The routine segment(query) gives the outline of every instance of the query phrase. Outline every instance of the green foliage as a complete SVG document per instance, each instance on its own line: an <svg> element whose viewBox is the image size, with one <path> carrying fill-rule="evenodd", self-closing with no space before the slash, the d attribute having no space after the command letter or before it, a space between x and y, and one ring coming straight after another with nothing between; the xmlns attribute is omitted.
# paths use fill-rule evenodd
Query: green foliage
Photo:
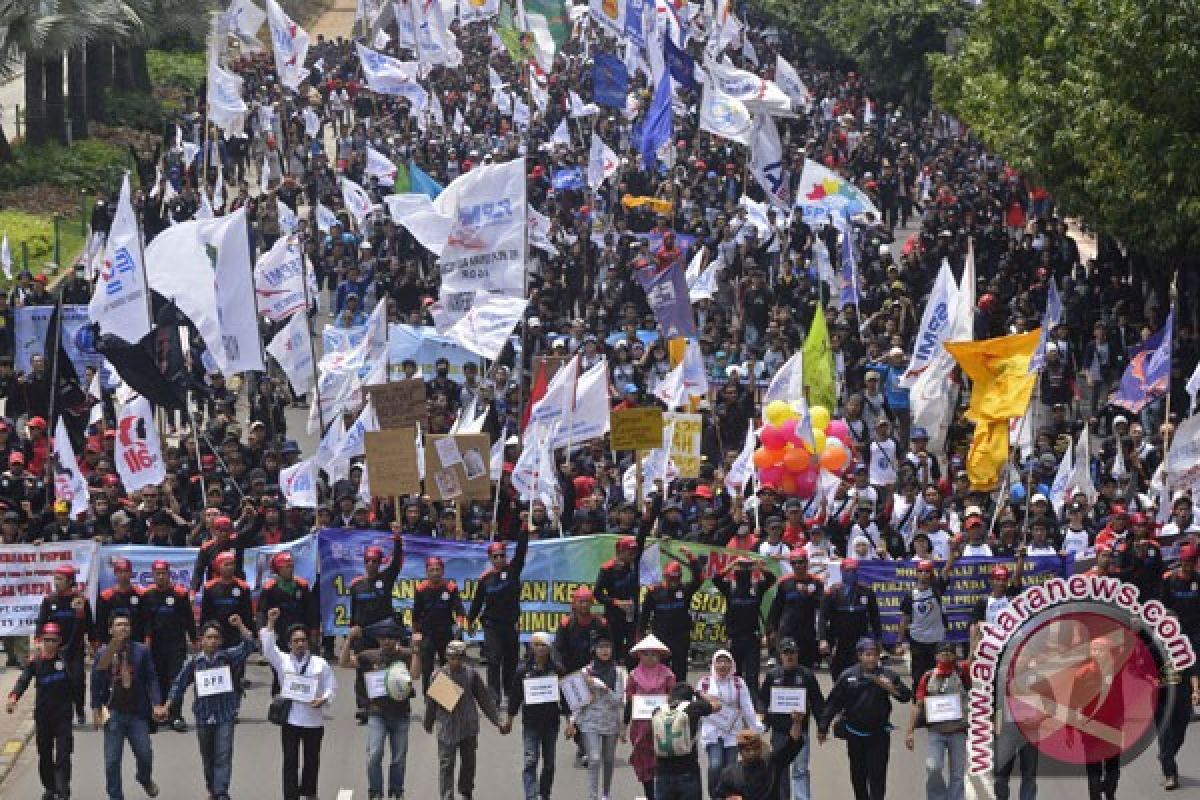
<svg viewBox="0 0 1200 800"><path fill-rule="evenodd" d="M857 65L873 92L906 105L927 102L932 86L932 76L926 55L944 50L947 34L966 23L971 11L963 0L757 0L759 7L801 40L817 61L835 65L850 63Z"/></svg>
<svg viewBox="0 0 1200 800"><path fill-rule="evenodd" d="M1200 72L1200 0L989 0L980 10L958 54L935 58L935 99L965 121L990 146L1047 187L1063 209L1143 255L1167 262L1189 256L1200 248L1200 171L1200 93L1194 77Z"/></svg>
<svg viewBox="0 0 1200 800"><path fill-rule="evenodd" d="M14 163L0 165L0 189L6 190L42 184L73 189L109 189L119 181L123 172L128 167L129 153L120 147L98 140L83 140L68 148L55 144L48 144L40 147L18 146L14 148Z"/></svg>
<svg viewBox="0 0 1200 800"><path fill-rule="evenodd" d="M107 124L114 126L123 126L158 133L162 131L167 114L161 102L151 94L141 92L109 90L106 92L105 111Z"/></svg>
<svg viewBox="0 0 1200 800"><path fill-rule="evenodd" d="M149 50L147 54L147 65L153 86L158 87L171 87L193 92L198 91L206 77L206 66L204 51L177 51Z"/></svg>
<svg viewBox="0 0 1200 800"><path fill-rule="evenodd" d="M32 273L37 274L43 271L43 265L54 260L54 215L37 215L17 210L7 209L0 212L0 236L8 235L13 258L14 273L25 267L25 256L28 255L28 267ZM69 267L83 250L84 238L81 228L79 212L59 220L60 267ZM8 286L8 282L0 274L0 285ZM90 204L83 210L90 215Z"/></svg>

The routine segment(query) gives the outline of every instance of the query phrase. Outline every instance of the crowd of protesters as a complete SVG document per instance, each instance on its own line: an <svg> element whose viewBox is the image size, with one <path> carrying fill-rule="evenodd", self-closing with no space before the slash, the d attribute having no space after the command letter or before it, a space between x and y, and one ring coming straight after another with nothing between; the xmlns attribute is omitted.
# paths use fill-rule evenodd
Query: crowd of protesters
<svg viewBox="0 0 1200 800"><path fill-rule="evenodd" d="M148 727L183 724L182 697L197 671L232 667L231 698L258 637L280 675L303 663L320 676L318 710L336 688L315 616L299 611L283 623L239 579L244 548L293 541L321 527L371 528L409 535L501 542L608 532L622 534L615 555L555 634L538 634L519 666L515 644L489 643L488 692L464 659L457 627L387 625L388 611L358 619L342 664L365 671L404 659L427 686L437 665L473 699L453 714L427 703L423 727L437 730L443 799L454 797L455 752L461 760L457 792L471 795L480 713L506 732L519 712L525 729L525 792L530 799L550 796L558 725L577 739L592 798L608 797L617 738L633 739L632 766L649 797L701 797L697 751L662 753L657 727L630 718L634 694L669 695L667 711L707 753L711 797L809 797L810 737L846 739L856 798L884 797L891 702L916 700L905 744L919 722L929 728L929 798L962 797L966 724L920 720L928 694L965 694L964 649L949 645L939 603L954 560L968 555L1019 558L1016 574L997 566L992 597L998 602L1020 585L1020 562L1029 555L1095 560L1098 572L1124 578L1178 614L1194 648L1200 646L1200 603L1194 583L1198 521L1190 495L1159 492L1171 432L1192 408L1184 383L1200 355L1195 307L1176 309L1170 389L1135 415L1108 402L1134 348L1163 326L1171 303L1164 286L1104 239L1088 260L1050 196L934 108L898 106L877 96L856 74L807 65L801 44L764 26L746 26L750 46L727 54L737 66L769 76L778 54L800 67L812 99L780 124L792 192L809 158L856 182L882 212L855 221L859 297L843 304L816 275L813 246L819 239L837 259L837 231L773 207L757 220L741 199L765 200L748 171L749 150L697 129L695 93L679 90L689 112L675 115L671 165L642 171L633 129L654 90L643 74L631 76L629 107L572 116L572 93L590 99L592 54L616 47L604 34L576 32L544 76L545 108L534 102L528 130L513 124L512 100L526 98L525 77L484 25L455 25L462 67L434 67L426 82L439 99L443 121L416 115L405 99L374 94L363 84L352 40L317 38L308 54L309 78L295 94L278 85L270 53L233 54L251 109L244 138L208 130L199 100L177 122L186 150L171 127L160 151L139 154L136 204L147 238L193 217L206 201L217 215L246 207L256 253L283 236L276 199L298 216L297 236L320 289L311 313L342 328L358 328L382 300L390 322L429 326L440 283L436 259L382 209L391 188L367 172L367 145L446 184L477 166L526 157L528 203L551 220L547 249L530 249L529 309L512 342L490 370L440 361L426 378L430 433L447 433L463 409L486 413L483 432L507 439L497 502L445 504L424 497L359 499L360 463L322 492L316 510L288 507L278 476L305 456L286 409L307 406L275 369L234 386L203 367L203 341L190 336L196 434L183 420L164 444L167 482L127 493L115 469L112 405L86 432L78 461L91 493L88 513L76 518L52 490L52 365L40 355L15 372L14 308L87 301L91 291L83 267L54 288L24 272L0 303L0 462L0 544L96 541L201 548L192 587L171 588L169 574L150 589L128 589L127 565L114 564L119 589L144 605L102 616L72 599L73 576L66 571L44 611L37 657L30 662L20 637L5 639L8 663L37 674L39 751L45 738L47 796L68 796L70 714L84 715L84 656L93 649L92 707L114 709L104 725L110 797L120 797L120 741L130 739L140 780L152 797ZM700 476L653 487L644 510L622 480L634 457L596 439L556 454L564 507L526 506L509 480L535 365L540 357L579 355L585 369L607 357L613 407L648 406L673 364L634 270L679 259L677 240L720 265L714 296L694 303L706 377ZM952 386L956 407L943 450L929 451L930 432L912 424L908 390L899 386L931 287L944 261L961 277L969 251L974 253L977 340L1040 326L1051 281L1062 294L1064 314L1049 340L1034 402L1030 445L1014 448L1004 492L973 492L968 481L967 387ZM819 304L827 310L840 402L854 457L831 501L790 498L765 485L744 498L724 480L761 413L761 390L804 340ZM718 651L694 692L688 684L688 602L703 579L695 560L668 565L635 619L630 571L652 525L656 536L768 555L788 567L769 608L759 605L776 576L741 558L713 582L727 600L728 649ZM855 576L859 562L912 558L918 573L894 656L910 656L911 686L880 662L881 634L874 596ZM370 725L371 798L404 793L404 748L396 760L397 719L409 716L409 698L367 697L359 680L361 718ZM295 705L285 719L285 797L315 796L321 713ZM210 796L226 797L236 704L201 696L194 707ZM524 705L514 680L585 669L595 700L579 712ZM621 154L620 172L598 191L553 188L557 170L586 166L592 133ZM1077 436L1089 437L1095 496L1077 494L1056 510L1048 487ZM1177 787L1181 711L1167 708L1160 753L1165 787ZM361 230L342 205L341 175L367 188L380 209ZM775 687L807 687L811 721L769 709ZM1088 771L1091 797L1114 797L1118 771ZM1172 675L1184 708L1200 700L1200 674ZM205 586L201 627L173 614ZM840 581L827 587L808 563L840 558ZM886 471L869 467L871 450L891 441L896 462ZM107 232L113 204L99 202L91 227ZM812 671L826 659L835 683L823 694ZM47 674L59 672L71 693L55 700ZM1021 752L1022 783L1036 780L1036 760ZM271 566L288 588L298 584L283 559ZM619 201L632 195L670 201L629 208ZM985 599L974 620L992 622L997 604ZM387 783L380 765L389 736L394 750ZM365 575L372 581L384 558L369 551ZM1011 760L997 777L997 796L1006 796ZM317 135L306 134L306 109L320 117ZM336 224L317 219L318 204L335 211ZM565 118L570 144L550 139ZM632 654L639 665L627 674L615 668ZM773 661L759 673L764 637ZM184 664L189 641L202 651ZM438 564L427 577L440 592ZM392 365L411 377L418 364Z"/></svg>

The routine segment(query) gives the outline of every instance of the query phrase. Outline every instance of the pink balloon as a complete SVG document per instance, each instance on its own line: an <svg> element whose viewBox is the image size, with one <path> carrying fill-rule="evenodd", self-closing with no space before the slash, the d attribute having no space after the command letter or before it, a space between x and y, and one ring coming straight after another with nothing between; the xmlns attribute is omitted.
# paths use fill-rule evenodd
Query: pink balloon
<svg viewBox="0 0 1200 800"><path fill-rule="evenodd" d="M777 449L785 447L790 437L781 427L770 425L766 425L759 432L759 438L763 446L769 449Z"/></svg>
<svg viewBox="0 0 1200 800"><path fill-rule="evenodd" d="M793 444L798 443L795 437L796 425L798 420L793 418L786 420L776 427L787 437L787 441Z"/></svg>
<svg viewBox="0 0 1200 800"><path fill-rule="evenodd" d="M847 425L843 420L837 419L830 421L825 430L827 436L841 440L849 435L849 429Z"/></svg>
<svg viewBox="0 0 1200 800"><path fill-rule="evenodd" d="M818 471L811 469L796 476L796 495L802 498L811 498L816 489L818 481Z"/></svg>
<svg viewBox="0 0 1200 800"><path fill-rule="evenodd" d="M759 471L759 482L763 485L770 486L774 488L778 486L784 474L784 470L780 467L770 467Z"/></svg>

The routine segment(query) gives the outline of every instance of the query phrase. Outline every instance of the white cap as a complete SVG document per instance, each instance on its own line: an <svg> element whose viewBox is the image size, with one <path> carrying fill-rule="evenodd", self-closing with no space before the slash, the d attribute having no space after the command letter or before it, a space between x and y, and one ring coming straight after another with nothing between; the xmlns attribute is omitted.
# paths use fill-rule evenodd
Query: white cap
<svg viewBox="0 0 1200 800"><path fill-rule="evenodd" d="M881 244L879 247L879 255L881 256L890 255L890 249L889 245L885 244Z"/></svg>
<svg viewBox="0 0 1200 800"><path fill-rule="evenodd" d="M1124 415L1119 415L1113 418L1113 425L1122 424L1128 424L1128 420Z"/></svg>
<svg viewBox="0 0 1200 800"><path fill-rule="evenodd" d="M1059 347L1057 343L1053 342L1048 342L1046 345L1046 352L1059 352Z"/></svg>
<svg viewBox="0 0 1200 800"><path fill-rule="evenodd" d="M1044 494L1040 493L1036 493L1031 497L1031 502L1035 503L1040 501L1041 502L1048 502L1048 498Z"/></svg>
<svg viewBox="0 0 1200 800"><path fill-rule="evenodd" d="M530 327L541 327L541 321L539 317L534 316L530 317L527 323Z"/></svg>

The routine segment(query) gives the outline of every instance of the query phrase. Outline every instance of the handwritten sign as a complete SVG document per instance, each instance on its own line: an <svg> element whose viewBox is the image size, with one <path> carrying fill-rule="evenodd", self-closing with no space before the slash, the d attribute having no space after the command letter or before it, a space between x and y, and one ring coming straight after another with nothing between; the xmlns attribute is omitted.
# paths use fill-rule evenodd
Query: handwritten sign
<svg viewBox="0 0 1200 800"><path fill-rule="evenodd" d="M611 412L611 448L617 451L654 449L662 446L663 414L661 410L656 408L635 408Z"/></svg>
<svg viewBox="0 0 1200 800"><path fill-rule="evenodd" d="M654 711L659 708L667 705L668 701L668 695L664 694L634 694L632 700L632 719L637 720L650 720Z"/></svg>
<svg viewBox="0 0 1200 800"><path fill-rule="evenodd" d="M777 687L771 687L771 693L768 713L779 714L789 714L797 711L802 713L807 711L806 700L806 688Z"/></svg>
<svg viewBox="0 0 1200 800"><path fill-rule="evenodd" d="M701 414L685 413L671 413L664 415L666 424L673 424L670 451L670 457L679 471L679 476L683 478L699 478L701 459L703 420Z"/></svg>
<svg viewBox="0 0 1200 800"><path fill-rule="evenodd" d="M209 669L197 670L194 676L197 696L201 698L233 692L233 685L230 668L227 664L223 666Z"/></svg>
<svg viewBox="0 0 1200 800"><path fill-rule="evenodd" d="M373 495L384 497L391 497L409 494L420 494L421 490L415 441L415 428L403 428L396 430L385 430L365 433L365 443L367 466Z"/></svg>
<svg viewBox="0 0 1200 800"><path fill-rule="evenodd" d="M423 423L427 420L426 387L424 381L418 378L404 380L368 386L364 389L372 401L381 429L389 430L413 427L418 423Z"/></svg>

